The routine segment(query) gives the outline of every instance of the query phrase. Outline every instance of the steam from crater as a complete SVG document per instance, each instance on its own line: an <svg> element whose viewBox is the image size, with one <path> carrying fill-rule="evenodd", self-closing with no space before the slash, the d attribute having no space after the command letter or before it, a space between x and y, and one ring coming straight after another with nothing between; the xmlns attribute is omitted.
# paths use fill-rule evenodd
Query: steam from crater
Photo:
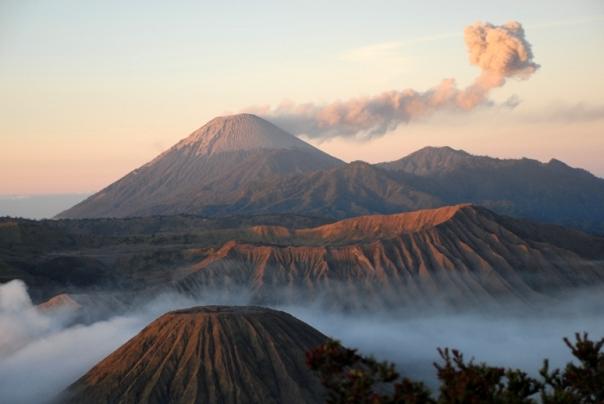
<svg viewBox="0 0 604 404"><path fill-rule="evenodd" d="M479 67L481 72L471 85L462 89L458 88L455 80L451 78L445 79L431 89L422 92L411 89L393 90L378 95L333 102L328 104L297 103L285 102L274 108L251 107L250 111L260 115L296 134L302 134L312 138L326 138L338 136L369 138L382 135L394 129L402 123L407 123L415 119L427 116L439 110L469 111L481 105L490 105L489 94L492 89L503 86L508 78L528 79L540 66L533 62L531 46L525 38L524 30L519 22L512 21L499 26L483 22L478 22L465 28L464 39L469 52L469 60L471 64Z"/></svg>

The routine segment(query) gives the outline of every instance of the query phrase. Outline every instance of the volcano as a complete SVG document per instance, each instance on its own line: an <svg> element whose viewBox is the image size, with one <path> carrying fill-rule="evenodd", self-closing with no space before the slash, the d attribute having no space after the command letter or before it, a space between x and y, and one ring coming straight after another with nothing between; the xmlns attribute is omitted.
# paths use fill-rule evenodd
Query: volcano
<svg viewBox="0 0 604 404"><path fill-rule="evenodd" d="M133 338L95 366L65 391L59 401L69 403L297 403L317 403L325 400L319 381L305 365L305 352L325 342L327 337L303 322L284 312L259 307L205 306L170 312L154 321Z"/></svg>
<svg viewBox="0 0 604 404"><path fill-rule="evenodd" d="M325 304L347 308L364 309L438 306L443 305L476 306L511 301L521 304L551 299L564 292L585 287L601 287L604 283L604 238L553 225L538 224L499 215L483 207L463 204L432 209L389 215L371 215L357 217L313 228L291 230L277 226L254 226L184 271L176 284L179 289L197 297L214 290L231 290L238 294L242 289L251 290L255 302L262 304L287 301L293 303L320 301Z"/></svg>
<svg viewBox="0 0 604 404"><path fill-rule="evenodd" d="M249 186L257 181L268 181L289 175L298 174L335 167L344 163L253 114L239 114L215 118L159 156L77 205L59 214L59 218L120 217L163 215L185 213L197 213L201 207L224 203L228 203L236 197L243 186Z"/></svg>

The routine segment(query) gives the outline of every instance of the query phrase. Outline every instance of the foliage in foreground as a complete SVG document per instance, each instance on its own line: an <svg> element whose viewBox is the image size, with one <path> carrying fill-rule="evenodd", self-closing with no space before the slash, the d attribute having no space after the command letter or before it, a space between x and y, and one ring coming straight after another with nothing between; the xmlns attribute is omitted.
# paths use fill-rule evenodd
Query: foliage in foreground
<svg viewBox="0 0 604 404"><path fill-rule="evenodd" d="M331 341L307 353L307 365L318 374L327 392L327 402L332 404L357 403L361 404L428 403L519 403L534 403L541 402L545 404L574 403L604 403L604 338L598 341L591 341L586 333L582 334L576 333L574 342L563 338L576 360L567 364L564 369L549 370L549 362L545 360L538 379L529 376L521 370L495 367L465 359L458 350L438 349L442 362L434 364L440 384L438 397L434 397L424 384L399 375L392 363L377 361L373 358L360 355L356 350L343 347L338 341Z"/></svg>

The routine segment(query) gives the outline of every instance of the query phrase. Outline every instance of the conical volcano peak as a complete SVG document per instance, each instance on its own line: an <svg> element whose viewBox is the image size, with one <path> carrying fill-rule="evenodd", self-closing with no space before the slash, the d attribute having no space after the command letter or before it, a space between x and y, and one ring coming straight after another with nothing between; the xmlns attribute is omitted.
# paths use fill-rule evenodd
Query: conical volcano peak
<svg viewBox="0 0 604 404"><path fill-rule="evenodd" d="M326 342L328 338L307 324L284 312L258 307L208 306L169 312L151 323L137 335L94 367L67 389L59 401L65 403L165 403L285 403L300 404L324 402L324 394L318 378L305 365L305 352ZM170 393L168 400L165 392Z"/></svg>
<svg viewBox="0 0 604 404"><path fill-rule="evenodd" d="M327 154L263 119L250 113L215 118L199 129L149 162L60 215L64 217L112 217L162 215L180 213L200 214L202 210L219 203L231 203L251 182L275 180L286 176L330 168L343 164L340 160Z"/></svg>
<svg viewBox="0 0 604 404"><path fill-rule="evenodd" d="M223 152L268 149L312 149L313 147L269 122L253 114L244 113L233 115L216 117L184 139L175 146L176 149L190 148L198 155L210 155Z"/></svg>

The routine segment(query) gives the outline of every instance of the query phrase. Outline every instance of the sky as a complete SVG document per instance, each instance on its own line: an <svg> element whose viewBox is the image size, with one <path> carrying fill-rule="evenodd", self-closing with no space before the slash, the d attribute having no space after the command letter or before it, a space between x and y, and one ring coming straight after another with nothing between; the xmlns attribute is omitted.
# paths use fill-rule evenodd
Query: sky
<svg viewBox="0 0 604 404"><path fill-rule="evenodd" d="M473 153L505 158L529 157L545 161L556 158L604 177L604 5L601 0L557 1L331 1L220 1L152 1L0 0L0 196L96 192L149 160L214 117L264 106L276 106L283 102L322 104L409 88L424 92L449 77L467 87L480 71L469 63L463 35L464 27L481 20L500 25L512 19L521 22L540 68L527 80L512 79L489 94L495 106L478 108L469 112L441 112L398 126L395 130L368 140L348 137L309 140L324 151L346 160L384 161L396 159L422 147L447 145ZM513 109L501 105L510 97L520 102Z"/></svg>

